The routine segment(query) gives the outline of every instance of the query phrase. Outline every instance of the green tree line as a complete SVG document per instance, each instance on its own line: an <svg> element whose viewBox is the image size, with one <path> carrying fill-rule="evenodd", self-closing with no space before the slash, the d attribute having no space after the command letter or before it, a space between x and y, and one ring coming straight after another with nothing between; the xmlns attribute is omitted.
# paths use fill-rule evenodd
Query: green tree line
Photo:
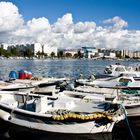
<svg viewBox="0 0 140 140"><path fill-rule="evenodd" d="M63 59L67 58L74 59L78 59L83 58L83 54L79 51L73 55L70 53L66 53L66 54L62 51L58 51L57 55L57 57L53 51L50 55L49 57L48 54L43 52L38 51L35 55L34 52L29 48L28 48L24 50L20 50L15 47L13 47L11 48L7 50L6 50L2 48L0 48L0 56L9 58L10 57L26 57L30 58L34 57L41 58L49 58L47 57L56 58L56 57L59 58Z"/></svg>
<svg viewBox="0 0 140 140"><path fill-rule="evenodd" d="M34 56L34 54L32 50L30 49L23 50L19 50L15 47L10 48L12 49L6 50L2 48L0 48L0 56L7 57L7 58L10 57L29 57L29 58Z"/></svg>

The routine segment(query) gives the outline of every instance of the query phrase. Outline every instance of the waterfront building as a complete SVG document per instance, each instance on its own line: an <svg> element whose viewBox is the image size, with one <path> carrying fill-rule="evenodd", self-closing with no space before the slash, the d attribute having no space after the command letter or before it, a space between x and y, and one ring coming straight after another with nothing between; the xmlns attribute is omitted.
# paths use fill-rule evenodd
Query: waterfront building
<svg viewBox="0 0 140 140"><path fill-rule="evenodd" d="M29 46L31 47L31 49L33 49L33 52L35 56L38 52L43 52L43 48L41 44L39 43L34 43L33 46ZM33 48L32 48L32 47L33 47Z"/></svg>
<svg viewBox="0 0 140 140"><path fill-rule="evenodd" d="M77 49L68 49L70 50L65 50L63 51L65 55L67 54L71 54L72 57L79 52L78 51Z"/></svg>
<svg viewBox="0 0 140 140"><path fill-rule="evenodd" d="M82 47L84 54L85 59L86 58L90 58L89 59L94 57L98 52L98 50L94 47Z"/></svg>
<svg viewBox="0 0 140 140"><path fill-rule="evenodd" d="M111 52L107 55L104 55L105 58L115 59L116 57L116 53L115 52Z"/></svg>
<svg viewBox="0 0 140 140"><path fill-rule="evenodd" d="M133 57L136 58L140 58L140 51L136 51L133 53Z"/></svg>
<svg viewBox="0 0 140 140"><path fill-rule="evenodd" d="M134 54L134 53L128 50L122 50L122 58L133 58Z"/></svg>

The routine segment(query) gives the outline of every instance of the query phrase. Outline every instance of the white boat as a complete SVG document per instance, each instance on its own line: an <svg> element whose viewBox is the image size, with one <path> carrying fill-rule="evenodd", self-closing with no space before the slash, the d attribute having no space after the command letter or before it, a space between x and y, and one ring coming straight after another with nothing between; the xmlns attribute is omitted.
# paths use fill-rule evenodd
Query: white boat
<svg viewBox="0 0 140 140"><path fill-rule="evenodd" d="M102 94L93 93L91 94L87 92L70 91L66 90L64 91L59 93L58 97L62 97L60 96L64 97L65 95L68 99L69 96L70 100L72 98L80 99L81 101L81 99L86 101L90 101L89 100L94 103L100 103L105 102L105 96Z"/></svg>
<svg viewBox="0 0 140 140"><path fill-rule="evenodd" d="M116 103L122 104L124 107L125 105L126 111L127 109L128 117L134 116L132 117L136 116L140 116L140 110L139 112L140 104L140 92L132 90L122 90L122 91L117 93L119 94L115 97L117 98L114 98L113 102Z"/></svg>
<svg viewBox="0 0 140 140"><path fill-rule="evenodd" d="M124 111L119 104L104 103L104 104L89 102L82 100L78 98L74 98L66 96L61 96L57 99L53 97L33 94L21 93L14 93L16 94L5 92L0 91L0 119L7 123L10 129L15 130L22 130L44 132L50 132L70 134L87 134L106 133L111 132L114 126L114 124L124 119L125 118Z"/></svg>
<svg viewBox="0 0 140 140"><path fill-rule="evenodd" d="M121 76L113 77L101 78L93 80L92 81L88 79L78 79L75 81L77 85L84 85L97 87L106 88L126 88L138 90L140 89L140 78L136 77L133 77L129 75L125 74Z"/></svg>
<svg viewBox="0 0 140 140"><path fill-rule="evenodd" d="M135 137L139 138L140 123L140 93L136 92L135 94L134 90L125 90L125 93L121 91L117 91L116 96L113 96L115 95L109 92L114 90L107 90L109 91L108 94L106 92L108 91L102 91L107 89L107 88L98 88L95 90L99 92L91 91L91 90L85 88L85 86L84 85L84 89L86 89L86 92L81 93L81 92L68 91L66 92L65 90L65 95L69 96L70 97L81 98L81 100L97 102L103 102L103 100L105 100L119 104L121 104L124 108L125 106L126 114L125 112L126 117L125 121L122 121L116 124L115 127L116 128L120 130L129 130L130 133L132 137L132 139L135 139ZM100 93L99 89L101 89L102 93ZM105 95L104 98L101 96ZM88 88L92 88L94 87L90 87ZM88 94L87 92L88 90Z"/></svg>
<svg viewBox="0 0 140 140"><path fill-rule="evenodd" d="M106 88L102 88L87 86L78 86L80 87L76 87L75 90L77 92L73 92L73 94L80 95L81 95L82 98L87 97L85 96L91 97L88 95L95 96L97 97L94 99L98 99L98 101L108 101L120 104L122 104L125 108L127 112L128 117L134 117L138 116L139 118L140 114L140 92L136 90L124 89L114 89ZM71 93L67 93L68 96ZM92 98L91 99L92 101Z"/></svg>
<svg viewBox="0 0 140 140"><path fill-rule="evenodd" d="M108 100L113 101L114 99L114 97L115 99L117 95L120 91L120 89L110 88L101 88L97 87L87 86L83 85L85 86L79 86L74 88L75 91L84 93L93 94L104 95L105 100L110 101Z"/></svg>
<svg viewBox="0 0 140 140"><path fill-rule="evenodd" d="M50 85L59 84L63 83L65 81L69 81L69 79L67 78L62 78L48 77L47 78L41 77L34 77L31 79L23 79L25 80L21 79L16 79L10 82L16 83L27 84L29 84L33 86L37 86L41 87Z"/></svg>
<svg viewBox="0 0 140 140"><path fill-rule="evenodd" d="M139 93L133 94L124 94L120 93L118 97L113 101L116 103L121 103L124 107L125 105L126 112L127 110L127 117L125 122L121 122L116 125L116 129L118 129L122 128L122 130L129 130L131 135L131 138L134 139L139 139L140 135L139 131L140 129L140 95Z"/></svg>
<svg viewBox="0 0 140 140"><path fill-rule="evenodd" d="M35 93L45 94L50 93L54 94L52 93L58 92L60 87L58 87L62 85L64 81L64 83L69 79L65 78L53 78L55 77L47 78L38 77L34 77L31 79L17 79L9 81L0 81L0 90L3 91L12 91L25 90L29 90L29 89Z"/></svg>
<svg viewBox="0 0 140 140"><path fill-rule="evenodd" d="M14 83L10 82L0 81L0 90L3 91L10 91L22 89L32 89L33 90L35 86L34 86L30 84L18 83Z"/></svg>
<svg viewBox="0 0 140 140"><path fill-rule="evenodd" d="M136 67L129 66L131 67L127 66L129 67L123 65L117 64L112 65L106 66L105 70L104 71L104 75L109 76L119 76L121 74L126 74L130 75L134 77L140 77L140 67L136 66Z"/></svg>
<svg viewBox="0 0 140 140"><path fill-rule="evenodd" d="M131 135L132 135L132 139L135 139L135 137L139 138L140 122L140 92L134 90L130 90L122 89L124 90L119 89L101 88L97 88L89 86L80 86L75 88L76 92L75 93L79 95L80 94L79 98L83 99L87 99L87 101L91 101L92 100L95 102L95 99L93 100L92 95L96 96L97 101L101 101L101 98L97 98L100 96L98 95L104 95L104 99L107 101L108 101L120 104L125 108L127 112L127 116L126 121L123 121L117 124L115 128L116 129L117 127L117 131L120 130L129 130ZM82 91L83 93L83 94L81 93Z"/></svg>

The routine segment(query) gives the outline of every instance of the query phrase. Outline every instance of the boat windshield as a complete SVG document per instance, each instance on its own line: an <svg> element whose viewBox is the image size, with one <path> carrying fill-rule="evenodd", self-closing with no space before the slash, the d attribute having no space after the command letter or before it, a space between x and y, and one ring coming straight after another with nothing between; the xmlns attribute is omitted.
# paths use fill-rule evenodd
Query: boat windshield
<svg viewBox="0 0 140 140"><path fill-rule="evenodd" d="M131 82L133 81L130 79L124 78L120 78L119 82L127 82L128 84L129 80Z"/></svg>
<svg viewBox="0 0 140 140"><path fill-rule="evenodd" d="M115 71L124 72L125 70L125 68L123 67L117 67L116 69L115 67Z"/></svg>

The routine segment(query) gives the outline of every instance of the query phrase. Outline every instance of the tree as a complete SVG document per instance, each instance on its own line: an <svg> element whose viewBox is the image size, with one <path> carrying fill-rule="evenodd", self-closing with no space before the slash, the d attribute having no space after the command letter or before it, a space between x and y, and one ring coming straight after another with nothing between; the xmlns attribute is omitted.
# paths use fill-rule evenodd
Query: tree
<svg viewBox="0 0 140 140"><path fill-rule="evenodd" d="M44 53L44 57L47 58L48 56L48 54L46 53Z"/></svg>
<svg viewBox="0 0 140 140"><path fill-rule="evenodd" d="M64 54L63 51L59 51L57 54L58 58L64 58Z"/></svg>
<svg viewBox="0 0 140 140"><path fill-rule="evenodd" d="M77 54L78 56L78 58L83 58L83 55L80 50L79 50Z"/></svg>
<svg viewBox="0 0 140 140"><path fill-rule="evenodd" d="M20 50L19 53L19 55L17 56L25 57L25 51L24 50Z"/></svg>
<svg viewBox="0 0 140 140"><path fill-rule="evenodd" d="M53 52L52 51L50 55L52 58L55 57L55 53Z"/></svg>
<svg viewBox="0 0 140 140"><path fill-rule="evenodd" d="M67 53L64 55L68 58L72 58L72 54L71 53Z"/></svg>
<svg viewBox="0 0 140 140"><path fill-rule="evenodd" d="M5 49L3 55L8 58L9 57L12 55L10 51L7 51Z"/></svg>
<svg viewBox="0 0 140 140"><path fill-rule="evenodd" d="M79 58L78 53L75 53L73 57L74 58L76 59Z"/></svg>
<svg viewBox="0 0 140 140"><path fill-rule="evenodd" d="M0 48L0 56L2 56L4 51L3 48Z"/></svg>
<svg viewBox="0 0 140 140"><path fill-rule="evenodd" d="M39 50L36 54L38 58L39 57L40 58L42 54Z"/></svg>
<svg viewBox="0 0 140 140"><path fill-rule="evenodd" d="M25 57L29 57L30 58L34 56L34 55L33 51L29 48L25 50Z"/></svg>
<svg viewBox="0 0 140 140"><path fill-rule="evenodd" d="M19 56L20 54L16 47L12 47L10 50L12 56Z"/></svg>

